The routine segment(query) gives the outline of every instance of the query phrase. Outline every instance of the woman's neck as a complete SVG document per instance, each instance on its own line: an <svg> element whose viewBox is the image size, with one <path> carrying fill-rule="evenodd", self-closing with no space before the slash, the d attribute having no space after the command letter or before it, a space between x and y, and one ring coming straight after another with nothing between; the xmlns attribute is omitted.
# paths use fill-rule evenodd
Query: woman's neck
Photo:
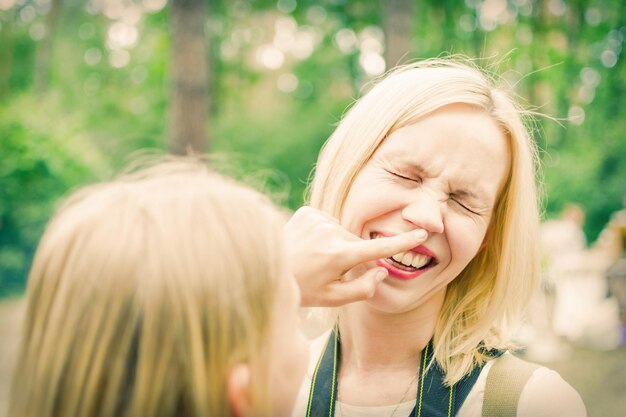
<svg viewBox="0 0 626 417"><path fill-rule="evenodd" d="M365 302L349 304L341 310L339 318L339 327L342 346L342 369L350 368L360 373L376 372L383 369L390 371L416 365L423 349L433 336L441 308L443 299L435 300L415 310L400 314L383 313L371 307Z"/></svg>

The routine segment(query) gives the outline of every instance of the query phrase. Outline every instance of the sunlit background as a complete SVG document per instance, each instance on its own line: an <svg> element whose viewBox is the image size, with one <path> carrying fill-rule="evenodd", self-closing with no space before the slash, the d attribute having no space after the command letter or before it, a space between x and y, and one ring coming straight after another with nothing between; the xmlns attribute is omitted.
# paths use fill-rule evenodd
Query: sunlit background
<svg viewBox="0 0 626 417"><path fill-rule="evenodd" d="M619 257L619 221L626 189L626 67L623 50L626 36L626 0L316 0L184 0L0 0L0 413L1 417L23 304L22 296L29 264L43 227L59 198L78 185L109 178L139 151L147 149L181 153L188 149L225 155L234 167L230 172L240 177L255 172L280 203L294 209L302 204L304 187L321 146L352 101L368 89L368 83L399 63L450 53L478 58L478 64L500 74L512 86L526 107L549 117L537 117L532 125L544 165L545 219L548 223L545 250L546 288L536 311L548 311L520 336L531 345L552 347L528 351L561 372L583 395L592 416L621 416L626 406L626 357L617 310L617 299L607 282L607 270ZM580 245L563 249L559 242L575 241ZM570 207L577 207L577 216L572 217Z"/></svg>

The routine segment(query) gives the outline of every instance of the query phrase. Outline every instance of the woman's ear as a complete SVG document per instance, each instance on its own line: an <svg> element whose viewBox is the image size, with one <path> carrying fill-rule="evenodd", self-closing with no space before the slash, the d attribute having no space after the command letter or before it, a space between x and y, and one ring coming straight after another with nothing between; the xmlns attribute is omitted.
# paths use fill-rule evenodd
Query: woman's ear
<svg viewBox="0 0 626 417"><path fill-rule="evenodd" d="M252 392L250 366L244 363L239 363L232 367L228 374L227 387L227 394L233 417L248 417L254 415L252 407Z"/></svg>
<svg viewBox="0 0 626 417"><path fill-rule="evenodd" d="M488 241L488 234L486 234L479 248L479 251L484 249L487 245Z"/></svg>
<svg viewBox="0 0 626 417"><path fill-rule="evenodd" d="M486 245L487 246L489 241L492 237L492 230L494 226L492 221L488 227L482 242L479 248L479 251L485 249Z"/></svg>

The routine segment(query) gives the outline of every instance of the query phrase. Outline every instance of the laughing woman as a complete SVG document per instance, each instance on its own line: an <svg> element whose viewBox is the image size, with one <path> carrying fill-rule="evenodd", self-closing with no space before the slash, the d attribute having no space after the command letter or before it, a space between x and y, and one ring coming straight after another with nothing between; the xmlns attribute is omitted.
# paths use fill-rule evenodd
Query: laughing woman
<svg viewBox="0 0 626 417"><path fill-rule="evenodd" d="M330 329L312 343L309 369L293 415L378 416L552 416L575 417L587 415L579 394L554 371L522 362L506 351L514 347L511 335L538 281L536 151L517 104L482 71L469 64L442 59L425 61L395 70L358 101L346 115L321 152L311 187L310 206L298 211L287 226L290 259L309 259L292 267L306 297L309 286L327 287L329 296L316 304L335 305L360 298L364 300L340 306ZM390 257L364 262L348 255L348 250L371 240L411 233L422 233L421 244ZM343 285L353 292L332 297ZM348 242L347 234L360 241Z"/></svg>

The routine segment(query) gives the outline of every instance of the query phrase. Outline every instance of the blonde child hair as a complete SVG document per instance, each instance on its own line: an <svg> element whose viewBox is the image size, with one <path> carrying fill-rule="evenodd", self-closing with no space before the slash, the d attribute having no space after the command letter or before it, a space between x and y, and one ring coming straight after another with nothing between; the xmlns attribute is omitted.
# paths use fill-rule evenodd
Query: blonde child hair
<svg viewBox="0 0 626 417"><path fill-rule="evenodd" d="M444 305L434 334L435 358L446 373L446 383L453 384L471 371L474 365L482 363L490 357L484 354L485 350L511 347L511 332L533 293L539 277L538 232L538 209L536 183L537 154L534 142L522 119L525 113L510 95L498 87L491 77L470 62L451 58L425 60L396 68L379 82L348 111L322 149L309 190L310 205L341 219L343 206L353 181L381 143L396 130L412 124L447 105L462 104L483 110L500 126L506 137L510 151L510 170L505 185L499 196L483 247L457 278L448 285Z"/></svg>
<svg viewBox="0 0 626 417"><path fill-rule="evenodd" d="M255 415L270 415L267 383L268 361L266 349L275 299L283 266L282 228L283 220L266 196L212 172L199 160L171 159L138 170L107 183L90 186L73 194L49 223L38 248L29 277L27 315L16 367L9 409L11 417L121 417L125 416L164 417L230 416L226 379L230 368L243 361L253 369L251 382Z"/></svg>

